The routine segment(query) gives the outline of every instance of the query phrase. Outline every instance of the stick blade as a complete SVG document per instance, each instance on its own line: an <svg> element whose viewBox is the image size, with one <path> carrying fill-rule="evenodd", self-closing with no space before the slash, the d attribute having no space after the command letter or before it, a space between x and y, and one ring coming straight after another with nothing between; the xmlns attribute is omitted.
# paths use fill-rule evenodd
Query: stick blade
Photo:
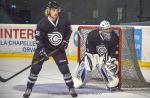
<svg viewBox="0 0 150 98"><path fill-rule="evenodd" d="M0 80L1 82L5 82L8 81L0 76Z"/></svg>

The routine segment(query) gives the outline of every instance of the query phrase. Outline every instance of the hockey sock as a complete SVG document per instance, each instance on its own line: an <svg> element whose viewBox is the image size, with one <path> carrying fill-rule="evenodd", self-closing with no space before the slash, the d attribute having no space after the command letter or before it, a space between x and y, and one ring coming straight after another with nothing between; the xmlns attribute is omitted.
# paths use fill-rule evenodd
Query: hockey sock
<svg viewBox="0 0 150 98"><path fill-rule="evenodd" d="M74 88L74 85L71 74L69 72L68 74L64 74L63 77L65 82L69 89L70 88Z"/></svg>
<svg viewBox="0 0 150 98"><path fill-rule="evenodd" d="M28 88L32 89L37 79L37 75L30 73L30 76L28 78L27 88Z"/></svg>

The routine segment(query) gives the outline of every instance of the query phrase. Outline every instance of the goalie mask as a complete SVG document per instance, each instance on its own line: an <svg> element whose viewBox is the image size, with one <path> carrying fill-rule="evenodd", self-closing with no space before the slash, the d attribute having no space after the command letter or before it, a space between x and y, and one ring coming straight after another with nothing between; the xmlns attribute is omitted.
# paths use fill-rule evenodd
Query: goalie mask
<svg viewBox="0 0 150 98"><path fill-rule="evenodd" d="M111 37L111 30L112 32L111 26L109 22L105 20L103 20L100 24L100 33L102 36L104 40L110 41Z"/></svg>

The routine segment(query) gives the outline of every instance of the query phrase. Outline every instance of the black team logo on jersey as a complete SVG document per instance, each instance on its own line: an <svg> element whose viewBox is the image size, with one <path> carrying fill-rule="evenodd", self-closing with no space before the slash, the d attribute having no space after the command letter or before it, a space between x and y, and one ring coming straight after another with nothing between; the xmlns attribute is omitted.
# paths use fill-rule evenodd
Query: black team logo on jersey
<svg viewBox="0 0 150 98"><path fill-rule="evenodd" d="M103 45L98 45L100 46L96 46L96 50L100 56L105 54L106 52L107 54L107 50L105 46Z"/></svg>
<svg viewBox="0 0 150 98"><path fill-rule="evenodd" d="M48 34L48 37L50 42L53 46L57 46L60 45L61 41L62 43L62 36L60 32L52 32L52 34Z"/></svg>

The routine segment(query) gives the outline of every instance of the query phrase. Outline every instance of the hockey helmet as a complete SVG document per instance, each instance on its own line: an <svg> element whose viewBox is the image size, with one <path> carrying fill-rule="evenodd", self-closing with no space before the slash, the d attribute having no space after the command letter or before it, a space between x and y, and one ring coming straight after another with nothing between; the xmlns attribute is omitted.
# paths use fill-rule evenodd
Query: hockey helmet
<svg viewBox="0 0 150 98"><path fill-rule="evenodd" d="M100 24L100 32L104 39L108 41L110 41L111 37L111 33L112 29L111 31L111 26L109 22L105 20L103 20Z"/></svg>
<svg viewBox="0 0 150 98"><path fill-rule="evenodd" d="M45 10L45 16L46 16L50 15L50 9L53 8L58 9L58 12L61 12L61 8L60 7L57 3L56 1L49 1Z"/></svg>
<svg viewBox="0 0 150 98"><path fill-rule="evenodd" d="M57 3L56 1L49 1L47 5L48 8L54 8L59 9L60 7Z"/></svg>
<svg viewBox="0 0 150 98"><path fill-rule="evenodd" d="M111 26L109 22L105 20L103 20L100 24L100 28L102 29L106 29L111 28Z"/></svg>

